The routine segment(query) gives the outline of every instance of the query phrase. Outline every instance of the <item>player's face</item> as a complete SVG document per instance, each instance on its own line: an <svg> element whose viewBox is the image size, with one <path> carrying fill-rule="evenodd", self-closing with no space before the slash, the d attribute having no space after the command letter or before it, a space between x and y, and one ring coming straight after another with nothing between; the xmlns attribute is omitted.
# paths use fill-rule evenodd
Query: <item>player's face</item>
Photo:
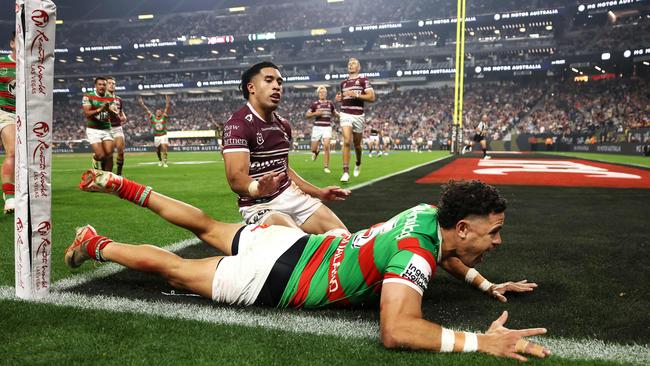
<svg viewBox="0 0 650 366"><path fill-rule="evenodd" d="M327 95L327 90L325 89L320 89L318 93L319 99L323 100L326 99Z"/></svg>
<svg viewBox="0 0 650 366"><path fill-rule="evenodd" d="M160 118L158 117L162 116L163 112L161 109L156 109L155 113L157 118Z"/></svg>
<svg viewBox="0 0 650 366"><path fill-rule="evenodd" d="M283 79L279 71L272 67L267 67L260 70L260 72L254 76L249 84L249 99L252 99L256 104L265 109L271 110L275 110L278 106L281 100L283 89Z"/></svg>
<svg viewBox="0 0 650 366"><path fill-rule="evenodd" d="M106 81L107 89L108 91L112 93L115 91L115 80L111 79L109 79Z"/></svg>
<svg viewBox="0 0 650 366"><path fill-rule="evenodd" d="M95 84L95 88L96 92L100 94L104 94L106 90L107 85L106 80L98 80Z"/></svg>
<svg viewBox="0 0 650 366"><path fill-rule="evenodd" d="M465 245L460 246L457 252L460 260L469 267L474 267L482 261L484 253L494 249L502 243L500 231L504 223L505 217L504 213L493 213L488 216L479 217L475 216L461 220L467 223L464 241Z"/></svg>
<svg viewBox="0 0 650 366"><path fill-rule="evenodd" d="M348 65L348 72L352 74L355 74L359 72L360 70L360 64L358 60L353 58L349 60Z"/></svg>

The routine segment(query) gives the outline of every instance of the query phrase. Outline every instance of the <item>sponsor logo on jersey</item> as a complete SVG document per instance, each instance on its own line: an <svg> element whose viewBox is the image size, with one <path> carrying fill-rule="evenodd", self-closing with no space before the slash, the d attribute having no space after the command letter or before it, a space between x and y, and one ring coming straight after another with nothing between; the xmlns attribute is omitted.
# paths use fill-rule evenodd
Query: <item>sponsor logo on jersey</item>
<svg viewBox="0 0 650 366"><path fill-rule="evenodd" d="M253 116L252 114L248 114L245 116L245 120L249 122L249 123L253 121Z"/></svg>
<svg viewBox="0 0 650 366"><path fill-rule="evenodd" d="M400 275L401 277L406 279L412 282L416 285L426 291L431 275L431 268L425 259L418 255L414 255L409 262L405 267L404 271Z"/></svg>
<svg viewBox="0 0 650 366"><path fill-rule="evenodd" d="M403 226L402 230L398 236L397 236L396 240L400 240L410 235L414 231L417 226L418 228L417 219L417 215L422 212L428 210L428 206L417 206L408 213Z"/></svg>
<svg viewBox="0 0 650 366"><path fill-rule="evenodd" d="M342 239L335 252L332 261L329 278L329 284L328 289L330 293L336 292L340 286L340 282L338 276L338 268L340 267L344 252L346 246L348 242L347 238Z"/></svg>
<svg viewBox="0 0 650 366"><path fill-rule="evenodd" d="M250 170L258 170L271 167L277 165L284 165L285 163L285 158L277 158L279 159L275 159L259 162L261 161L256 161L251 163L250 166Z"/></svg>

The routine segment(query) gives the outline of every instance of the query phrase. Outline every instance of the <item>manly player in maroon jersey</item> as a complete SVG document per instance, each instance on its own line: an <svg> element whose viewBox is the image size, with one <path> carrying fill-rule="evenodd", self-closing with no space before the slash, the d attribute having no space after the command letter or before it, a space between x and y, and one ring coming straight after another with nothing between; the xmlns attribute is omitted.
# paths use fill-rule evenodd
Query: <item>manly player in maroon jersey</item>
<svg viewBox="0 0 650 366"><path fill-rule="evenodd" d="M311 142L312 160L316 160L319 152L319 145L322 140L324 153L324 172L331 173L329 168L330 152L330 143L332 135L332 130L331 123L332 115L338 117L339 115L331 101L327 100L327 88L322 85L317 88L319 100L312 102L309 109L306 113L307 118L314 118L314 125L312 129Z"/></svg>
<svg viewBox="0 0 650 366"><path fill-rule="evenodd" d="M360 173L360 168L362 153L362 140L364 128L364 102L375 102L376 98L374 91L370 82L366 77L359 75L361 68L359 61L355 58L350 58L348 62L348 79L341 82L340 86L341 90L336 96L336 101L342 103L340 115L340 123L343 133L343 146L342 150L343 160L343 174L341 178L341 182L347 182L349 179L350 146L354 143L356 162L353 176L357 177Z"/></svg>
<svg viewBox="0 0 650 366"><path fill-rule="evenodd" d="M239 195L238 202L242 216L247 224L280 224L290 226L298 226L307 233L321 233L336 229L347 229L340 219L326 206L320 201L341 200L348 196L350 192L335 186L319 188L306 181L290 168L288 154L291 147L292 134L290 124L275 112L282 98L283 86L283 79L277 66L270 62L261 62L252 66L243 73L240 86L243 96L249 102L234 113L224 126L223 139L223 152L226 175L231 189Z"/></svg>
<svg viewBox="0 0 650 366"><path fill-rule="evenodd" d="M121 98L115 94L116 81L113 76L106 77L107 83L107 91L113 98L113 103L111 106L115 114L111 115L111 134L114 140L114 144L117 154L117 168L116 173L121 176L124 163L125 138L122 125L126 122L127 119L123 109L123 103Z"/></svg>

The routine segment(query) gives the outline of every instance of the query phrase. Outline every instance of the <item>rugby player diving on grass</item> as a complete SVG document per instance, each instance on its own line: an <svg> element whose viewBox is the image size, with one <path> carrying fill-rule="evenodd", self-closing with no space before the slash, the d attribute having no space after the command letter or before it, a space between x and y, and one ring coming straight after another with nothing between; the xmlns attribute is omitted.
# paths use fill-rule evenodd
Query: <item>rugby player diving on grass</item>
<svg viewBox="0 0 650 366"><path fill-rule="evenodd" d="M173 253L152 245L124 244L100 235L89 225L78 229L73 244L65 251L65 263L73 269L89 259L114 262L135 270L161 275L173 286L186 289L217 302L240 305L262 305L275 307L312 308L379 303L381 340L385 347L444 352L481 352L525 361L525 355L547 357L551 350L523 338L546 333L544 328L512 330L504 326L508 316L505 311L484 333L456 332L424 319L421 310L422 296L439 265L503 301L507 291L521 292L532 291L536 285L525 281L489 285L472 267L481 262L484 253L501 245L500 229L504 225L506 202L495 188L478 181L451 181L443 187L438 205L421 204L402 212L385 222L354 233L309 235L295 227L235 224L216 221L197 208L158 193L147 187L109 172L89 169L82 177L81 190L111 193L149 209L171 223L190 230L202 240L226 255L199 259L184 259Z"/></svg>

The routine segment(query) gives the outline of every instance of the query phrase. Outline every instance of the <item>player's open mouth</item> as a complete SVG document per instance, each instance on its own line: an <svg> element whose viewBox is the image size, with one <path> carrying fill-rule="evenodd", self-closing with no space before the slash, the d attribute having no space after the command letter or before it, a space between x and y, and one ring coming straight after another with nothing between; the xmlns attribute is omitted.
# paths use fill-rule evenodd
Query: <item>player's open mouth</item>
<svg viewBox="0 0 650 366"><path fill-rule="evenodd" d="M277 93L275 93L271 95L270 98L274 103L278 103L280 101L281 97L281 95Z"/></svg>

